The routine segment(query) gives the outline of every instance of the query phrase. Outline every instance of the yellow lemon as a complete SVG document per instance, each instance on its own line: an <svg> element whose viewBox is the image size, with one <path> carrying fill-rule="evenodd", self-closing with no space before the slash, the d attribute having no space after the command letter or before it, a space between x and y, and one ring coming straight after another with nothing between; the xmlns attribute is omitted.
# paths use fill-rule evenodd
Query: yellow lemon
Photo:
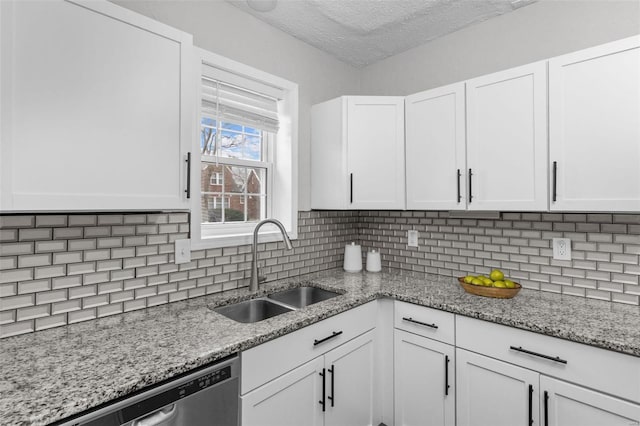
<svg viewBox="0 0 640 426"><path fill-rule="evenodd" d="M491 286L493 283L493 281L492 280L488 278L484 278L483 280L482 278L483 283L487 286Z"/></svg>
<svg viewBox="0 0 640 426"><path fill-rule="evenodd" d="M470 275L468 275L464 277L464 282L467 283L471 283L474 278L475 280L475 277Z"/></svg>
<svg viewBox="0 0 640 426"><path fill-rule="evenodd" d="M484 285L483 281L479 280L481 279L474 278L471 282L471 284L483 286L481 285Z"/></svg>
<svg viewBox="0 0 640 426"><path fill-rule="evenodd" d="M507 279L503 281L505 282L507 288L515 288L516 286L516 284L512 281Z"/></svg>
<svg viewBox="0 0 640 426"><path fill-rule="evenodd" d="M493 284L494 287L501 288L507 288L507 286L506 282L502 281L495 281Z"/></svg>
<svg viewBox="0 0 640 426"><path fill-rule="evenodd" d="M498 269L493 269L490 274L490 278L494 281L502 281L504 278L504 273Z"/></svg>

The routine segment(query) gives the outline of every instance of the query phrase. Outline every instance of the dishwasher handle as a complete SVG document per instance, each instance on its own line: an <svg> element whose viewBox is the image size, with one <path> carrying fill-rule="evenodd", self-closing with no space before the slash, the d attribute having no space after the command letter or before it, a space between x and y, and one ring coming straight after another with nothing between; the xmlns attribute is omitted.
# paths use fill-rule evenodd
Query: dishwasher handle
<svg viewBox="0 0 640 426"><path fill-rule="evenodd" d="M177 411L177 406L175 403L164 407L150 414L138 419L133 422L131 426L156 426L161 424L169 420L176 415Z"/></svg>

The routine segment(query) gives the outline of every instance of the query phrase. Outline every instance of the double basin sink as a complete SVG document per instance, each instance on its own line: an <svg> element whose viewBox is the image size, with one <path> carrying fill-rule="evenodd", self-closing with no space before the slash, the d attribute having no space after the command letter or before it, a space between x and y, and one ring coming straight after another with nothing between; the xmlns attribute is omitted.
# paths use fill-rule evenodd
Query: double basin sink
<svg viewBox="0 0 640 426"><path fill-rule="evenodd" d="M341 295L338 293L311 286L304 286L289 289L274 293L261 298L253 299L229 305L213 308L214 311L238 322L245 323L255 323L284 313L303 308L306 306L320 302Z"/></svg>

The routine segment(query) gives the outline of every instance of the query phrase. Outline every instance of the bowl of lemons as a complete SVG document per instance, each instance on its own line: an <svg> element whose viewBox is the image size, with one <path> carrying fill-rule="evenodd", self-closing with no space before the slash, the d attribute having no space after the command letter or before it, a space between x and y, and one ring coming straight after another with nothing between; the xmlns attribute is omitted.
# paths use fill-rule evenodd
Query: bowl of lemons
<svg viewBox="0 0 640 426"><path fill-rule="evenodd" d="M521 285L505 277L504 273L500 269L495 269L490 272L489 277L482 275L475 276L471 275L457 278L461 285L466 292L472 294L486 297L501 298L512 298L521 290Z"/></svg>

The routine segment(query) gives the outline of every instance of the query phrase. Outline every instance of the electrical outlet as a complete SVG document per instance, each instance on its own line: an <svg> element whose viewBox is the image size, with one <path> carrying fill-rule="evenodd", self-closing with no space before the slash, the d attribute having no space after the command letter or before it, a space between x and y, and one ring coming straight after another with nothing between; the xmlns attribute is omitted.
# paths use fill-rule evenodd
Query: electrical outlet
<svg viewBox="0 0 640 426"><path fill-rule="evenodd" d="M560 260L571 260L571 240L567 238L553 238L553 259Z"/></svg>
<svg viewBox="0 0 640 426"><path fill-rule="evenodd" d="M181 240L175 240L175 264L187 263L191 261L190 250L190 239L183 239Z"/></svg>
<svg viewBox="0 0 640 426"><path fill-rule="evenodd" d="M407 234L408 241L407 245L410 247L417 247L419 246L418 241L419 234L417 230L409 230Z"/></svg>

